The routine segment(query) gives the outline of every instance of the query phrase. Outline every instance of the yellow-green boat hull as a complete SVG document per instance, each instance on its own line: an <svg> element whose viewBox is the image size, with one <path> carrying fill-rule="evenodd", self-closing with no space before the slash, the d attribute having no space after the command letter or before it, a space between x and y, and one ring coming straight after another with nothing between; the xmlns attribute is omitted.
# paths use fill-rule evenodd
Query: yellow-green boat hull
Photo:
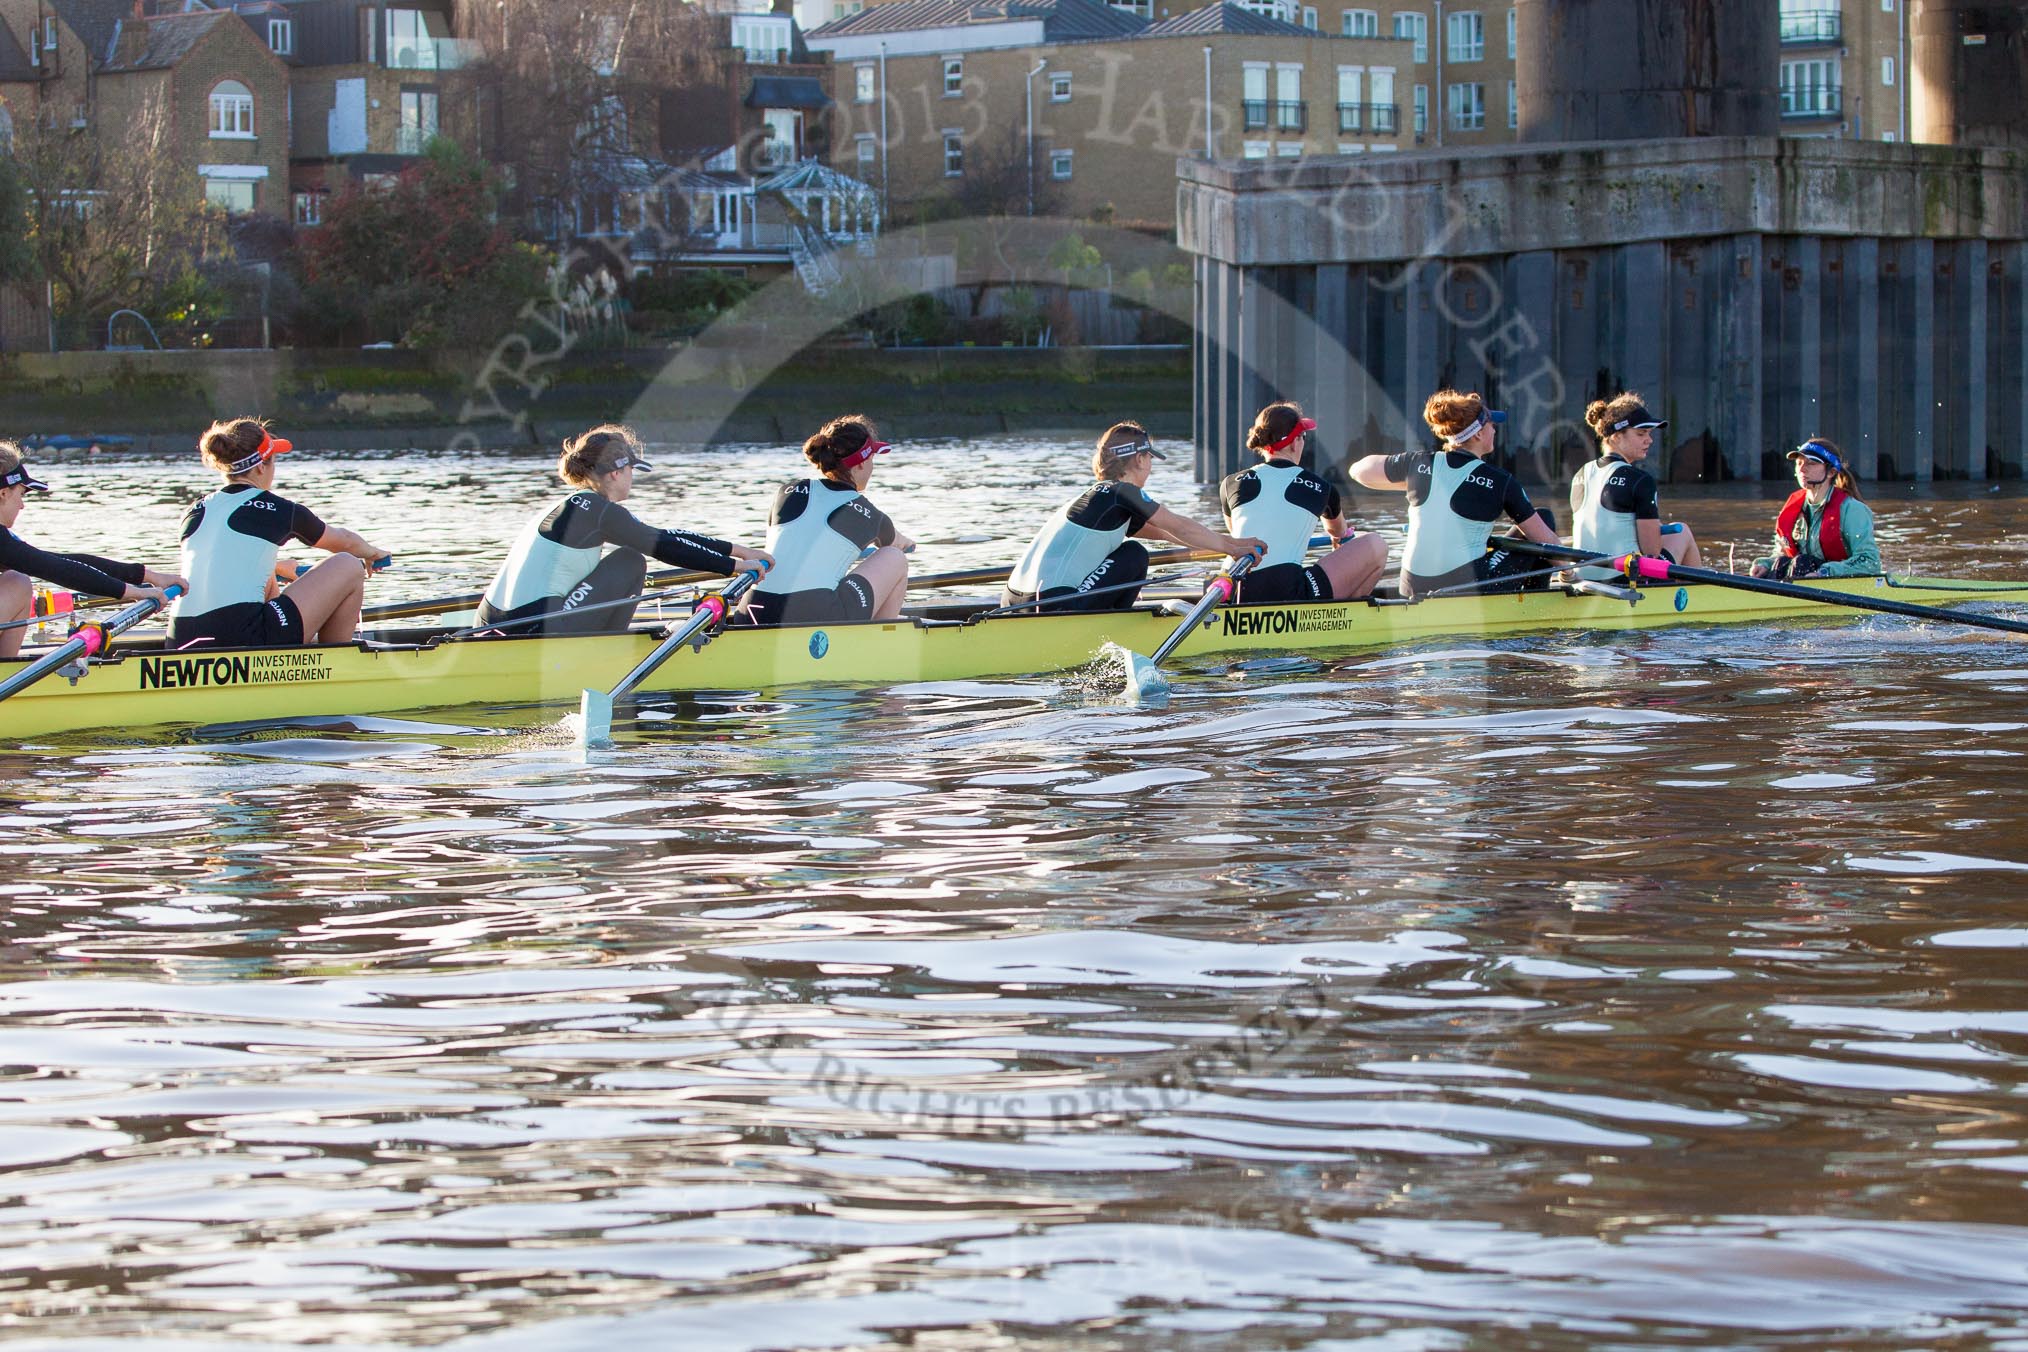
<svg viewBox="0 0 2028 1352"><path fill-rule="evenodd" d="M0 740L16 743L69 731L225 723L319 715L366 715L477 705L576 704L582 689L610 687L653 649L655 635L639 631L605 636L460 640L432 647L354 645L287 650L163 652L139 645L116 653L77 681L53 675L0 703ZM1036 675L1082 667L1110 644L1147 654L1174 629L1175 617L1145 608L1125 612L1002 617L973 623L919 619L776 629L730 628L702 650L678 652L645 683L643 692L767 689L823 683L882 684ZM1790 619L1854 620L1866 611L1706 585L1649 588L1639 603L1560 591L1431 600L1415 604L1311 603L1227 608L1183 642L1176 657L1385 648L1440 636L1492 636L1543 630L1613 630ZM1815 589L1922 604L2028 600L2028 583L1866 579L1812 583ZM0 661L0 680L22 665Z"/></svg>

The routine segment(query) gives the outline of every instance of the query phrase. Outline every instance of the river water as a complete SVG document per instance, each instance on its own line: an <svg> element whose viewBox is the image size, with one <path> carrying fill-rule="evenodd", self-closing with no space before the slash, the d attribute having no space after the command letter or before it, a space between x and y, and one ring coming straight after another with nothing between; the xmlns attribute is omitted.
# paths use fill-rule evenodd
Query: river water
<svg viewBox="0 0 2028 1352"><path fill-rule="evenodd" d="M726 693L654 708L587 765L547 711L447 711L333 727L73 739L0 754L0 1330L23 1346L270 1342L484 1349L984 1347L1440 1349L1533 1347L2028 1348L2028 920L2027 649L2006 636L1877 617L1851 623L1433 642L1414 650L1185 668L1166 708L1129 708L1072 679ZM296 455L280 487L399 555L376 600L476 586L546 486L536 460ZM1013 442L903 448L880 462L872 496L921 541L919 572L1005 560L1083 473L1080 448ZM197 470L111 460L63 467L19 527L37 542L166 561ZM2028 506L2016 485L1872 493L1893 567L1970 576L2028 575ZM788 449L669 453L634 503L647 519L757 537ZM1760 547L1777 492L1664 489L1716 558ZM1213 502L1172 459L1153 489L1208 520ZM1362 521L1399 532L1399 503L1361 498Z"/></svg>

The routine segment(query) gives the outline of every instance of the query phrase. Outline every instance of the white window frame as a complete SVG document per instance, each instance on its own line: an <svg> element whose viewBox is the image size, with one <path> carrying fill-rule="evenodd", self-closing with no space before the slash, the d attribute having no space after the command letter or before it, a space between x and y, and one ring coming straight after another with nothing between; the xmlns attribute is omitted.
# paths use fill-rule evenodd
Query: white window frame
<svg viewBox="0 0 2028 1352"><path fill-rule="evenodd" d="M267 21L268 43L271 50L278 55L292 55L294 51L293 33L294 25L292 18L271 18Z"/></svg>
<svg viewBox="0 0 2028 1352"><path fill-rule="evenodd" d="M1412 129L1416 135L1424 135L1428 132L1429 112L1429 85L1421 83L1413 86L1412 101Z"/></svg>
<svg viewBox="0 0 2028 1352"><path fill-rule="evenodd" d="M1307 110L1302 92L1302 65L1298 63L1277 63L1274 68L1274 100L1269 121L1277 133L1287 131L1302 135L1305 129L1301 126L1291 126L1284 123L1282 104L1293 104L1302 110L1297 115L1307 122Z"/></svg>
<svg viewBox="0 0 2028 1352"><path fill-rule="evenodd" d="M1418 64L1426 63L1430 56L1428 15L1419 12L1410 11L1393 13L1393 29L1395 38L1411 40L1413 44L1412 60ZM1408 33L1403 32L1403 20L1408 20Z"/></svg>
<svg viewBox="0 0 2028 1352"><path fill-rule="evenodd" d="M321 225L325 193L317 191L305 191L292 194L292 220L298 227Z"/></svg>
<svg viewBox="0 0 2028 1352"><path fill-rule="evenodd" d="M941 133L943 146L944 178L962 178L964 174L963 135L960 129L945 128Z"/></svg>
<svg viewBox="0 0 2028 1352"><path fill-rule="evenodd" d="M1275 145L1275 157L1285 159L1300 158L1304 152L1304 147L1302 141L1277 141Z"/></svg>
<svg viewBox="0 0 2028 1352"><path fill-rule="evenodd" d="M1515 80L1510 79L1506 82L1507 90L1507 125L1510 130L1518 130L1518 86Z"/></svg>
<svg viewBox="0 0 2028 1352"><path fill-rule="evenodd" d="M1811 96L1806 106L1798 100L1797 90L1842 92L1842 62L1836 58L1808 58L1800 60L1781 62L1778 76L1778 95L1782 113L1809 116L1833 116L1842 113L1842 97L1835 101L1839 106L1836 110L1823 107L1827 101ZM1799 81L1791 78L1793 74L1822 74L1828 78Z"/></svg>
<svg viewBox="0 0 2028 1352"><path fill-rule="evenodd" d="M1368 9L1346 9L1341 15L1341 31L1343 36L1353 38L1377 38L1379 34L1379 16L1377 11Z"/></svg>
<svg viewBox="0 0 2028 1352"><path fill-rule="evenodd" d="M237 80L220 80L208 95L208 117L209 139L254 140L254 98L250 89ZM246 92L240 94L222 94L218 91L229 85Z"/></svg>
<svg viewBox="0 0 2028 1352"><path fill-rule="evenodd" d="M873 133L863 133L855 136L855 151L856 163L862 167L874 165L877 161L878 141Z"/></svg>
<svg viewBox="0 0 2028 1352"><path fill-rule="evenodd" d="M1478 131L1485 129L1485 111L1484 84L1477 82L1458 82L1448 85L1448 126L1455 131Z"/></svg>
<svg viewBox="0 0 2028 1352"><path fill-rule="evenodd" d="M1895 83L1895 58L1891 56L1886 56L1881 59L1881 83L1887 87L1893 87Z"/></svg>
<svg viewBox="0 0 2028 1352"><path fill-rule="evenodd" d="M1509 61L1517 60L1518 47L1517 16L1516 8L1510 6L1506 12L1507 57Z"/></svg>
<svg viewBox="0 0 2028 1352"><path fill-rule="evenodd" d="M1073 76L1067 72L1053 72L1050 76L1050 101L1059 103L1071 101L1073 94Z"/></svg>
<svg viewBox="0 0 2028 1352"><path fill-rule="evenodd" d="M1050 154L1050 174L1052 179L1058 181L1068 181L1072 179L1074 170L1073 151L1066 149L1051 149Z"/></svg>
<svg viewBox="0 0 2028 1352"><path fill-rule="evenodd" d="M202 187L206 202L220 207L228 212L239 211L250 213L258 209L258 181L253 179L203 176ZM246 204L243 208L230 202L221 201L213 195L215 188L223 190L243 189ZM231 196L239 196L234 191Z"/></svg>
<svg viewBox="0 0 2028 1352"><path fill-rule="evenodd" d="M877 96L876 67L874 63L863 63L854 65L854 103L865 104L874 102Z"/></svg>
<svg viewBox="0 0 2028 1352"><path fill-rule="evenodd" d="M943 98L962 98L964 79L962 56L945 56L942 60L943 82Z"/></svg>
<svg viewBox="0 0 2028 1352"><path fill-rule="evenodd" d="M58 21L56 15L45 15L43 19L42 32L42 38L44 49L51 52L57 52L59 40Z"/></svg>
<svg viewBox="0 0 2028 1352"><path fill-rule="evenodd" d="M1461 11L1446 15L1446 58L1451 63L1469 63L1483 60L1485 55L1485 41L1483 13L1475 11Z"/></svg>
<svg viewBox="0 0 2028 1352"><path fill-rule="evenodd" d="M1315 32L1319 26L1319 15L1315 6L1304 6L1301 11L1302 17L1301 26Z"/></svg>
<svg viewBox="0 0 2028 1352"><path fill-rule="evenodd" d="M1263 141L1248 141L1242 143L1242 158L1248 160L1260 160L1269 158L1272 150L1271 143Z"/></svg>

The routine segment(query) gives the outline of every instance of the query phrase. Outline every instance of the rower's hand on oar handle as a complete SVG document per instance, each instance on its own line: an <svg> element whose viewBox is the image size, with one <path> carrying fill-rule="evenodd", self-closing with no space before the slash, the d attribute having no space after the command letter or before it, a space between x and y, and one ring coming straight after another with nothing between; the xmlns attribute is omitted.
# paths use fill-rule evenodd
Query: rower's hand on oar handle
<svg viewBox="0 0 2028 1352"><path fill-rule="evenodd" d="M729 551L734 561L743 567L738 571L747 571L751 565L759 565L755 570L762 577L774 566L773 556L765 551L734 545Z"/></svg>
<svg viewBox="0 0 2028 1352"><path fill-rule="evenodd" d="M152 579L141 584L127 584L121 599L128 601L153 600L165 606L188 591L188 582L181 577L173 574L153 574L151 570L145 575ZM160 582L154 581L155 576L162 578Z"/></svg>
<svg viewBox="0 0 2028 1352"><path fill-rule="evenodd" d="M179 596L188 591L188 580L178 573L152 569L144 567L144 585L156 588L177 588Z"/></svg>
<svg viewBox="0 0 2028 1352"><path fill-rule="evenodd" d="M1235 560L1249 557L1257 561L1265 555L1267 547L1266 542L1256 537L1230 537L1229 546L1224 551Z"/></svg>

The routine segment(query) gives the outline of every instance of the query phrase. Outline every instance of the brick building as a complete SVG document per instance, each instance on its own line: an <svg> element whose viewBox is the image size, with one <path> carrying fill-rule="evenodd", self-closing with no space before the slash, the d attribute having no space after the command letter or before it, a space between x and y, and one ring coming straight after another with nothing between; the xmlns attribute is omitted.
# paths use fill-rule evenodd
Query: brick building
<svg viewBox="0 0 2028 1352"><path fill-rule="evenodd" d="M1056 213L1166 228L1174 219L1176 157L1204 154L1207 131L1219 157L1283 158L1393 151L1409 141L1400 81L1410 43L1388 37L1343 38L1223 3L1154 20L1091 0L908 0L851 14L810 34L809 45L833 59L832 162L883 190L889 213L947 198L975 209L1021 212L1031 199Z"/></svg>

